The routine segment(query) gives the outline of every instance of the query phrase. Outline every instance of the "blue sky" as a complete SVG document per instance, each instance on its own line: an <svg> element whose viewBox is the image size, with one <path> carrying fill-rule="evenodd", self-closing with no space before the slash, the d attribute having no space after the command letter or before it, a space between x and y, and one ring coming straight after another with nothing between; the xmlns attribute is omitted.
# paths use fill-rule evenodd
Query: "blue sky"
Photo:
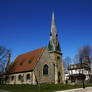
<svg viewBox="0 0 92 92"><path fill-rule="evenodd" d="M51 23L52 15L52 11L54 11L56 24L58 35L59 40L63 54L63 58L67 56L70 56L72 59L77 52L78 47L86 45L90 45L92 48L92 1L90 0L0 0L0 45L2 45L12 50L12 56L11 61L13 61L16 57L17 56L24 53L35 49L40 48L44 46L48 46L49 40L49 36L51 29Z"/></svg>

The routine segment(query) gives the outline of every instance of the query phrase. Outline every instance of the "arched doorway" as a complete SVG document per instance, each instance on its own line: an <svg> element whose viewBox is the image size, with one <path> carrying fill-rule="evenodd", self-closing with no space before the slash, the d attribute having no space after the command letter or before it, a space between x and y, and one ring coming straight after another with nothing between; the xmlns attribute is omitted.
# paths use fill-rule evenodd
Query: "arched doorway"
<svg viewBox="0 0 92 92"><path fill-rule="evenodd" d="M60 83L60 80L61 76L60 72L58 72L58 83Z"/></svg>

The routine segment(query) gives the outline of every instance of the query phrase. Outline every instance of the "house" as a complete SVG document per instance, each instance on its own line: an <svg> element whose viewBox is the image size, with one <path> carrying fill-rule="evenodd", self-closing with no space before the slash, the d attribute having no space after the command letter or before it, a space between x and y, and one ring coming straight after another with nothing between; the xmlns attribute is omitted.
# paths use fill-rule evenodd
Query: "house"
<svg viewBox="0 0 92 92"><path fill-rule="evenodd" d="M72 82L70 83L82 83L83 80L85 80L85 82L88 82L90 78L90 74L91 70L90 61L89 57L85 57L85 61L83 62L77 63L79 64L74 64L70 65L68 69L69 71L69 76L68 76L70 81Z"/></svg>
<svg viewBox="0 0 92 92"><path fill-rule="evenodd" d="M48 48L45 46L41 48L35 49L37 50L30 51L26 53L20 55L16 57L16 59L10 64L9 65L10 60L10 56L9 54L8 59L5 75L5 83L8 84L31 84L48 83L53 83L57 84L58 83L63 83L64 85L65 81L64 77L65 77L64 73L64 69L62 59L62 53L58 39L58 35L56 31L56 26L55 22L54 13L52 15L52 22L50 35L50 39L49 43Z"/></svg>

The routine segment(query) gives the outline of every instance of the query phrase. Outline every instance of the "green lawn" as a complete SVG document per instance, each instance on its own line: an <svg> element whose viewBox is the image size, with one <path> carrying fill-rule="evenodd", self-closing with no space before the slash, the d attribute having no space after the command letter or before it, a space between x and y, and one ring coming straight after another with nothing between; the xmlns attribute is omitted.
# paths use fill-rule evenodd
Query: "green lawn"
<svg viewBox="0 0 92 92"><path fill-rule="evenodd" d="M8 90L12 92L51 92L59 90L64 90L77 88L81 88L82 86L83 85L78 85L70 86L72 85L67 85L57 84L59 85L51 84L43 84L45 85L40 85L40 88L39 90L39 86L35 85L34 86L32 85L0 85L0 89ZM89 87L87 86L92 86L92 84L90 84L85 86Z"/></svg>

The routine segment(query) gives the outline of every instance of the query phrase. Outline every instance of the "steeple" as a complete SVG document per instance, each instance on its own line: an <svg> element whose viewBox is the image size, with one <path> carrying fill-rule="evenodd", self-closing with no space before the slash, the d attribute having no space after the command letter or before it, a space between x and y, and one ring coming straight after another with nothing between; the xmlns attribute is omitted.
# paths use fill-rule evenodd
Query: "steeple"
<svg viewBox="0 0 92 92"><path fill-rule="evenodd" d="M54 12L52 12L52 25L55 25L55 21Z"/></svg>
<svg viewBox="0 0 92 92"><path fill-rule="evenodd" d="M58 36L56 30L56 26L55 21L54 12L52 12L52 23L51 28L50 39L48 47L48 50L51 51L61 52L60 45L59 46Z"/></svg>

